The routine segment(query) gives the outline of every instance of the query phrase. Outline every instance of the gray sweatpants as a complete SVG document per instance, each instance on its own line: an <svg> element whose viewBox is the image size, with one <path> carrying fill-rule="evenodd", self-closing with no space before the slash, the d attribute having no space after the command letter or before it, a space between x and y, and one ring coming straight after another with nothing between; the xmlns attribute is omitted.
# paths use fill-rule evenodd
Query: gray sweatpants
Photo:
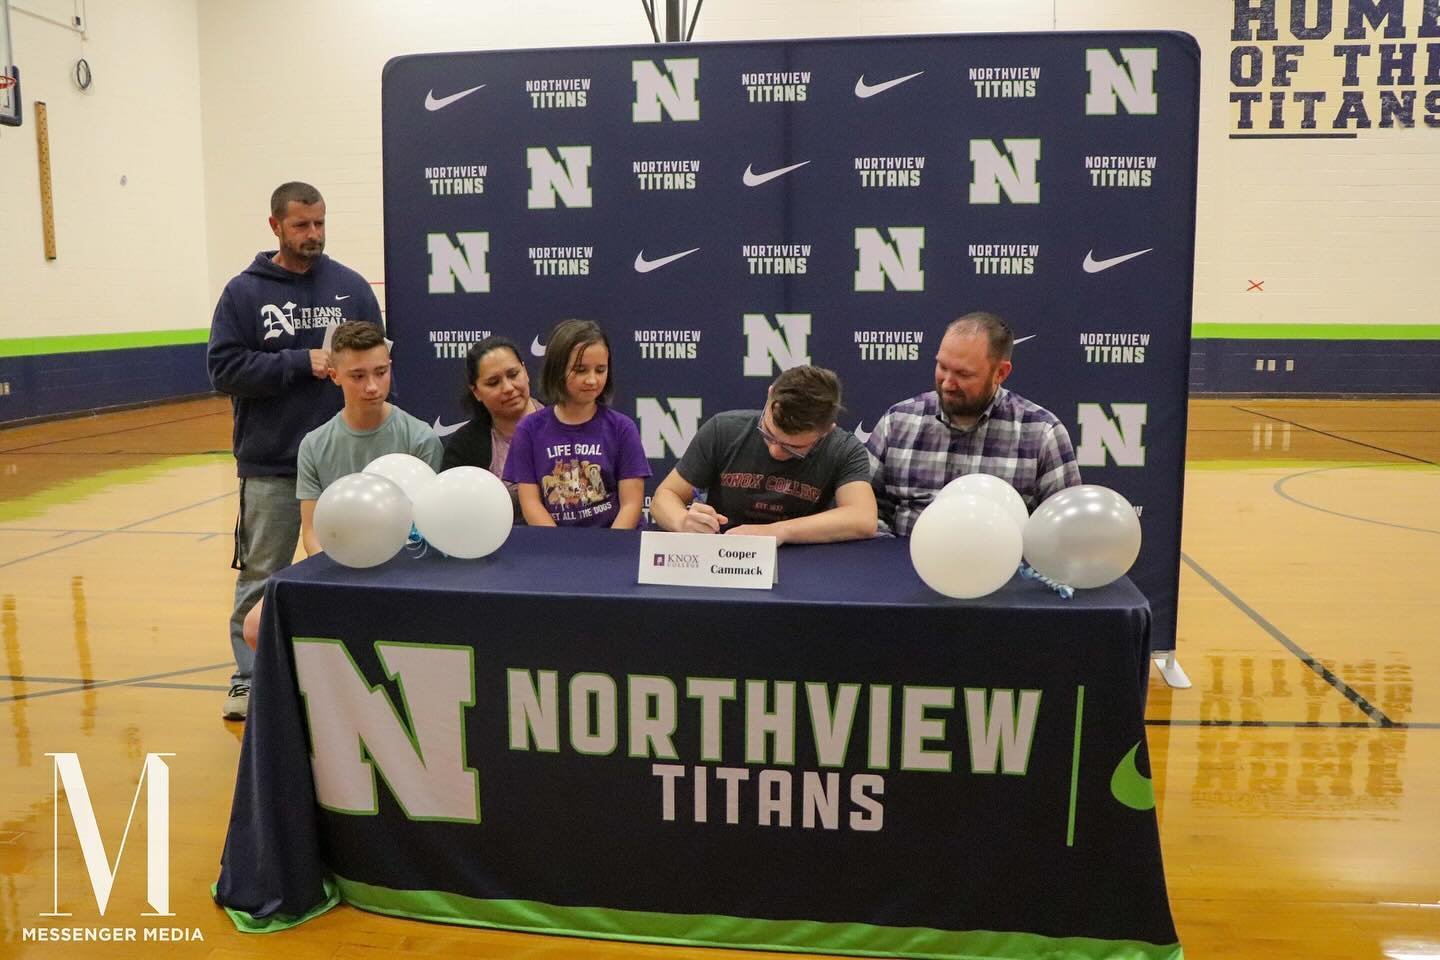
<svg viewBox="0 0 1440 960"><path fill-rule="evenodd" d="M230 636L236 667L231 682L250 682L255 656L243 640L243 623L246 615L262 596L268 576L292 563L301 530L295 477L264 476L240 478L240 506L236 530L234 567L239 571L236 582L234 607L230 621Z"/></svg>

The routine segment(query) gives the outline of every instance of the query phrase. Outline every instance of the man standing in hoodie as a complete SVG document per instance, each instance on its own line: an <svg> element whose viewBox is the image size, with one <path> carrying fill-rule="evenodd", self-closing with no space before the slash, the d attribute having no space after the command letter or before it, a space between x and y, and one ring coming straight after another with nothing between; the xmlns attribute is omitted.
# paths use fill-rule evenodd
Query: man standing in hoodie
<svg viewBox="0 0 1440 960"><path fill-rule="evenodd" d="M244 642L242 628L245 615L262 595L268 576L292 562L299 536L300 514L296 492L297 452L301 438L337 413L342 399L327 385L329 360L324 347L326 330L350 319L381 323L379 305L369 284L356 272L325 256L325 203L319 192L309 184L289 181L272 193L269 226L278 240L278 250L259 252L248 268L227 283L214 313L207 351L208 371L214 388L232 397L233 447L239 480L239 506L232 566L239 571L229 630L236 665L222 715L229 720L246 718L254 654Z"/></svg>

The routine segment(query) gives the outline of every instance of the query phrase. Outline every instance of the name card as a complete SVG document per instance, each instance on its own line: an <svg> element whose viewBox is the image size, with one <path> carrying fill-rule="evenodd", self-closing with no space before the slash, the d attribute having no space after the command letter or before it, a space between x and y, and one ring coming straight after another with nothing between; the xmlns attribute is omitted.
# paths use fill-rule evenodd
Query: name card
<svg viewBox="0 0 1440 960"><path fill-rule="evenodd" d="M763 589L770 589L778 579L775 538L766 536L730 536L710 534L680 533L646 530L641 535L637 582L648 584Z"/></svg>

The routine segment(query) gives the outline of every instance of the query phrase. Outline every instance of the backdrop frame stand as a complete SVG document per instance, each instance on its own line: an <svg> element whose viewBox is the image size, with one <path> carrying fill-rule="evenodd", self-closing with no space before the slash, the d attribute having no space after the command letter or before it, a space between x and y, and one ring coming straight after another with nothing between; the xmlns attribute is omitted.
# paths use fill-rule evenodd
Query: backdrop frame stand
<svg viewBox="0 0 1440 960"><path fill-rule="evenodd" d="M1178 689L1189 689L1193 684L1178 661L1176 649L1165 651L1159 651L1151 659L1165 681L1170 687Z"/></svg>

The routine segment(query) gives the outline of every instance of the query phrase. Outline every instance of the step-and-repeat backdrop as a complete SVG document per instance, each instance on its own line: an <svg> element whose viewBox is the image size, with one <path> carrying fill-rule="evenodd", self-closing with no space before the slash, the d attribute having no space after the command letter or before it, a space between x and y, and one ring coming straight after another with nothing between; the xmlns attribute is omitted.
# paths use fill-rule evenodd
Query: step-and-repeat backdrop
<svg viewBox="0 0 1440 960"><path fill-rule="evenodd" d="M934 352L947 321L973 309L993 310L1008 319L1018 337L1009 387L1057 413L1072 435L1085 480L1116 488L1140 510L1145 544L1132 576L1153 603L1156 648L1173 648L1179 559L1194 235L1199 53L1190 37L1166 32L905 37L456 53L396 58L382 81L387 312L403 406L445 433L463 421L464 357L471 343L493 333L509 335L527 355L535 382L546 334L560 318L594 318L610 335L617 408L637 420L658 483L706 417L724 409L760 406L767 382L785 367L807 362L835 368L846 387L843 426L863 438L890 404L934 387Z"/></svg>

